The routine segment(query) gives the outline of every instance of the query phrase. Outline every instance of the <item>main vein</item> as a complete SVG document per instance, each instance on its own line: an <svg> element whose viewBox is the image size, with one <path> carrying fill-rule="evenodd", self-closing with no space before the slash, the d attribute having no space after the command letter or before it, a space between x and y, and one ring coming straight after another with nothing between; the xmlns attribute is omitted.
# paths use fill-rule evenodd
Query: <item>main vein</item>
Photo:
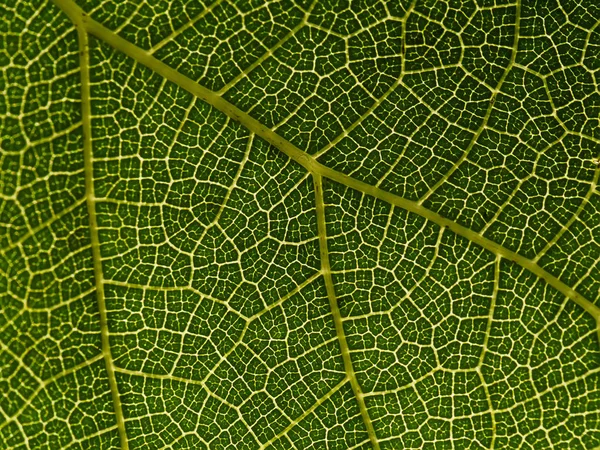
<svg viewBox="0 0 600 450"><path fill-rule="evenodd" d="M328 252L325 213L323 192L322 177L318 174L313 174L317 221L318 227L319 242L321 266L321 270L325 283L328 298L337 336L340 346L345 371L349 380L356 399L358 404L361 416L366 427L369 439L374 450L379 450L379 445L365 402L361 387L356 377L352 363L349 349L343 327L343 322L339 308L332 278Z"/></svg>
<svg viewBox="0 0 600 450"><path fill-rule="evenodd" d="M95 207L95 202L93 178L93 160L91 135L91 115L89 69L88 39L87 34L83 29L79 28L78 33L80 60L83 138L84 164L86 200L88 215L96 293L100 319L102 352L106 366L109 385L113 402L119 436L122 450L128 450L128 442L120 399L109 340L109 333L106 306L104 292L104 284Z"/></svg>

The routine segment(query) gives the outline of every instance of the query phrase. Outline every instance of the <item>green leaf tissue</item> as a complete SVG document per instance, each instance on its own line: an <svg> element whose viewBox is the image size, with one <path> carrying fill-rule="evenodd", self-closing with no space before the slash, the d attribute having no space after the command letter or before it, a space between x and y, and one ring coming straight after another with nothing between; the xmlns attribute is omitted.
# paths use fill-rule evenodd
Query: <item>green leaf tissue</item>
<svg viewBox="0 0 600 450"><path fill-rule="evenodd" d="M192 450L599 449L600 441L600 2L591 0L0 0L0 450Z"/></svg>

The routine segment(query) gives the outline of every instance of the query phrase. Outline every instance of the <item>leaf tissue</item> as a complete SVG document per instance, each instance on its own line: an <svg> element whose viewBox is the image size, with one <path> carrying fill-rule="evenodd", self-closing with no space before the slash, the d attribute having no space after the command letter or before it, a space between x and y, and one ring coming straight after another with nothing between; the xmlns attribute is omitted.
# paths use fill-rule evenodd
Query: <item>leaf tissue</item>
<svg viewBox="0 0 600 450"><path fill-rule="evenodd" d="M600 447L600 4L595 0L5 0L0 2L0 449L341 449L592 449Z"/></svg>

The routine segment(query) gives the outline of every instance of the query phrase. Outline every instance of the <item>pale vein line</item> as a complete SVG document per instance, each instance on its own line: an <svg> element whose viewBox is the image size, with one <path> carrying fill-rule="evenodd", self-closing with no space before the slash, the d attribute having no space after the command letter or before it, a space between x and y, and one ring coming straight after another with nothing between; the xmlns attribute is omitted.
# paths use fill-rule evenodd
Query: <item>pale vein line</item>
<svg viewBox="0 0 600 450"><path fill-rule="evenodd" d="M438 367L436 367L431 371L426 373L404 385L391 389L380 390L371 392L364 394L366 398L367 397L372 397L385 396L391 394L397 394L403 391L411 388L418 394L418 385L424 380L428 378L433 378L436 373L445 371L438 363ZM459 371L454 369L450 371L453 373L457 373ZM385 439L381 439L382 442Z"/></svg>
<svg viewBox="0 0 600 450"><path fill-rule="evenodd" d="M314 168L314 172L331 179L353 189L397 206L419 215L435 223L439 226L446 227L456 234L464 237L476 244L495 254L513 262L530 271L576 303L593 316L596 320L600 322L600 308L560 280L549 273L530 259L510 250L470 229L440 215L414 202L362 182L316 163L308 165Z"/></svg>
<svg viewBox="0 0 600 450"><path fill-rule="evenodd" d="M24 362L24 360L28 355L27 351L20 356L14 353L7 343L0 341L0 349L13 359L18 365L21 368L33 379L40 385L43 381L34 371L29 365ZM29 350L33 347L30 343ZM4 376L1 378L4 379Z"/></svg>
<svg viewBox="0 0 600 450"><path fill-rule="evenodd" d="M374 111L386 100L391 93L393 93L400 84L402 80L402 74L388 89L385 93L374 102L360 117L347 128L345 129L335 138L313 155L316 159L338 144L342 140L344 139L367 118L371 116Z"/></svg>
<svg viewBox="0 0 600 450"><path fill-rule="evenodd" d="M494 450L497 431L496 416L487 383L481 370L488 347L488 342L491 331L492 323L494 319L494 315L498 293L500 280L500 267L501 257L497 255L494 265L494 284L489 311L489 315L484 338L483 347L476 370L481 382L485 393L489 411L491 416L492 428L492 435L491 439L490 450Z"/></svg>
<svg viewBox="0 0 600 450"><path fill-rule="evenodd" d="M207 393L207 397L212 397L235 411L248 430L253 436L257 444L260 444L260 441L246 421L241 412L240 407L236 406L212 391L206 385L204 381L201 381L174 376L170 375L156 374L116 367L116 371L127 375L153 379L160 381L165 381L176 382L186 384L198 385ZM134 420L137 418L129 418L128 421Z"/></svg>
<svg viewBox="0 0 600 450"><path fill-rule="evenodd" d="M220 4L224 0L218 0L213 3L206 9L201 12L184 25L159 42L149 50L149 53L153 53L155 52L174 39L188 29L196 24L196 22L208 14Z"/></svg>
<svg viewBox="0 0 600 450"><path fill-rule="evenodd" d="M405 59L404 54L402 54L401 61L401 73L398 79L389 87L387 91L372 104L370 108L353 123L334 139L313 155L315 159L318 158L340 142L340 141L346 137L379 107L388 97L391 93L395 91L402 81L405 72L404 68L405 64ZM401 21L402 27L402 34L401 39L403 52L405 48L405 36L406 22L414 7L415 1L413 1L410 6L405 15Z"/></svg>
<svg viewBox="0 0 600 450"><path fill-rule="evenodd" d="M226 307L231 312L246 320L248 319L239 312L231 307L227 301L217 298L198 290L190 285L180 286L157 286L137 284L115 280L104 280L104 284L118 286L146 291L173 292L188 291L213 302L220 304Z"/></svg>
<svg viewBox="0 0 600 450"><path fill-rule="evenodd" d="M135 370L128 369L119 367L115 367L115 371L121 373L129 375L136 376L153 379L164 381L172 381L187 384L198 385L204 388L206 388L204 381L196 380L177 376L168 374L156 374ZM208 393L212 392L207 389Z"/></svg>
<svg viewBox="0 0 600 450"><path fill-rule="evenodd" d="M488 108L480 126L475 133L468 146L461 156L456 162L432 188L419 199L419 204L424 203L440 186L446 182L468 156L470 152L487 126L489 120L493 109L495 96L499 93L502 86L508 75L512 69L516 60L516 56L519 42L520 22L521 1L517 0L516 4L515 31L513 47L510 60L495 89L491 92L492 94Z"/></svg>
<svg viewBox="0 0 600 450"><path fill-rule="evenodd" d="M25 301L24 306L18 313L7 320L0 328L0 337L9 327L18 326L14 324L19 320L22 319L23 315L30 312L41 312L43 311L52 312L60 308L78 301L95 292L95 287L92 287L69 299L48 307L31 307L27 305L27 298ZM36 344L40 341L37 339Z"/></svg>
<svg viewBox="0 0 600 450"><path fill-rule="evenodd" d="M227 361L227 359L238 347L242 345L247 331L251 322L260 317L267 312L281 305L288 299L300 292L306 286L312 283L316 278L320 276L320 272L309 278L275 302L247 319L243 329L237 339L231 347L207 373L201 382L206 383L211 376L215 375L216 371L223 362Z"/></svg>
<svg viewBox="0 0 600 450"><path fill-rule="evenodd" d="M104 293L104 281L102 268L98 230L95 207L93 165L90 87L89 68L88 36L83 28L78 28L78 35L81 73L81 86L83 137L83 146L85 177L86 198L89 220L89 225L97 300L98 304L101 335L102 351L106 367L108 380L114 408L121 446L121 450L129 450L128 442L114 368L113 359L110 347L108 321Z"/></svg>
<svg viewBox="0 0 600 450"><path fill-rule="evenodd" d="M107 428L99 430L93 433L85 435L85 436L71 440L69 443L69 447L72 448L74 444L83 443L88 442L95 437L99 437L118 429L117 425L114 425ZM83 445L79 448L85 448Z"/></svg>
<svg viewBox="0 0 600 450"><path fill-rule="evenodd" d="M588 191L582 200L576 212L571 217L569 220L553 238L547 243L545 247L538 252L532 260L535 263L545 255L550 248L558 242L563 235L579 217L587 205L595 190L597 185L600 174L600 168L596 168L593 180Z"/></svg>
<svg viewBox="0 0 600 450"><path fill-rule="evenodd" d="M50 226L55 222L61 219L67 215L72 212L84 203L86 199L83 198L78 200L52 217L48 220L31 229L31 231L26 233L17 240L10 244L4 248L0 249L0 253L5 253L22 244L28 239L36 234L42 230Z"/></svg>
<svg viewBox="0 0 600 450"><path fill-rule="evenodd" d="M360 442L358 442L354 445L353 446L348 448L347 450L354 450L359 449L363 450L366 443L368 443L368 438ZM387 439L381 439L382 443L383 442Z"/></svg>
<svg viewBox="0 0 600 450"><path fill-rule="evenodd" d="M42 144L50 142L63 136L67 135L73 131L80 126L81 126L81 122L74 122L74 123L62 130L53 132L53 134L39 139L34 141L28 141L27 145L20 149L15 151L10 150L2 149L2 152L6 154L23 154L32 148ZM10 114L6 113L4 114L8 117L10 117ZM74 74L78 71L73 71Z"/></svg>
<svg viewBox="0 0 600 450"><path fill-rule="evenodd" d="M297 418L290 423L287 427L278 434L265 443L260 447L260 450L267 448L280 439L285 436L296 426L305 418L311 414L322 404L330 398L344 385L348 382L348 378L346 377L335 386L326 394L320 398L309 408Z"/></svg>
<svg viewBox="0 0 600 450"><path fill-rule="evenodd" d="M306 12L302 20L279 41L272 47L267 49L266 52L253 63L243 70L234 78L222 87L218 92L219 96L225 93L238 82L243 78L249 75L252 71L266 60L273 55L274 52L282 46L298 32L303 27L307 24L310 14L316 3L316 1L314 0Z"/></svg>
<svg viewBox="0 0 600 450"><path fill-rule="evenodd" d="M501 414L509 413L516 409L521 407L525 404L534 400L536 400L541 403L541 399L547 394L555 390L562 388L566 388L596 374L600 373L600 366L590 369L586 372L576 376L569 380L558 383L547 388L542 391L537 391L533 396L522 399L507 407L496 410L496 413Z"/></svg>
<svg viewBox="0 0 600 450"><path fill-rule="evenodd" d="M205 237L207 232L219 222L221 216L226 208L232 193L237 185L240 177L245 167L245 165L248 161L255 135L254 133L250 133L248 137L245 151L241 161L239 164L238 169L225 195L217 213L208 226L207 225L197 242L193 252L191 253L195 254Z"/></svg>
<svg viewBox="0 0 600 450"><path fill-rule="evenodd" d="M115 370L119 372L159 379L166 379L181 382L200 385L206 388L206 383L210 377L214 375L219 366L242 344L250 323L263 315L267 312L281 305L287 300L298 293L307 286L315 281L322 274L318 272L307 279L302 283L275 302L248 318L242 315L231 307L229 309L245 320L245 324L239 336L227 352L224 353L216 364L210 369L202 380L189 379L170 374L162 375L130 370L115 366ZM133 285L111 281L106 281L105 284L111 284L130 287L137 289L142 289L166 291L174 291L189 290L201 296L211 299L201 292L189 287L183 287L165 288L137 285Z"/></svg>
<svg viewBox="0 0 600 450"><path fill-rule="evenodd" d="M145 4L142 0L137 6L135 10L130 14L126 18L114 31L116 32L114 33L120 33L125 27L129 25Z"/></svg>
<svg viewBox="0 0 600 450"><path fill-rule="evenodd" d="M532 165L532 168L529 174L518 180L517 184L503 202L497 209L493 216L490 218L480 230L479 233L483 235L497 220L514 199L517 194L525 184L531 179L535 177L535 173L541 157L546 152L554 146L563 141L564 135L557 140L549 144L543 149L536 153L536 157ZM530 148L527 144L525 144Z"/></svg>
<svg viewBox="0 0 600 450"><path fill-rule="evenodd" d="M288 299L302 291L305 287L314 282L321 274L319 271L308 278L292 290L273 303L267 306L263 309L252 316L248 320L250 321L255 320L269 311L281 305Z"/></svg>
<svg viewBox="0 0 600 450"><path fill-rule="evenodd" d="M165 450L169 449L171 450L180 449L181 447L178 443L189 436L194 436L198 438L206 447L206 448L210 448L209 443L201 436L195 431L183 433L176 439L172 441L165 446L160 449Z"/></svg>
<svg viewBox="0 0 600 450"><path fill-rule="evenodd" d="M392 306L386 310L372 311L362 314L354 315L344 320L355 321L363 319L366 320L372 317L387 315L388 316L402 305L404 301L409 301L420 313L421 317L426 318L422 308L417 306L412 300L411 298L414 292L418 289L423 289L422 284L430 275L431 270L438 259L439 255L439 250L441 246L442 237L446 227L440 227L439 230L433 254L430 261L423 274L415 283L412 287L408 289L402 297ZM347 270L340 271L345 274L347 274L351 271ZM393 324L391 325L397 330L400 335L400 330ZM437 360L437 350L434 349L436 356ZM390 211L390 216L393 214ZM392 205L392 212L394 207ZM396 267L400 265L399 263Z"/></svg>
<svg viewBox="0 0 600 450"><path fill-rule="evenodd" d="M545 247L538 252L532 260L536 262L543 257L552 246L557 243L562 236L571 226L577 219L587 205L596 188L600 173L600 167L596 167L592 181L589 189L576 211L569 220L553 238L547 243ZM559 117L557 113L557 109L552 98L550 90L548 86L547 77L542 77L545 91L552 108L552 115L561 125L567 134L572 133ZM579 136L581 138L586 139L585 137Z"/></svg>
<svg viewBox="0 0 600 450"><path fill-rule="evenodd" d="M500 276L500 267L501 257L497 256L495 261L494 268L494 285L491 300L488 319L483 344L483 348L479 360L477 367L479 371L482 365L483 365L485 354L488 348L488 342L491 331L492 323L493 321L497 297L499 288Z"/></svg>
<svg viewBox="0 0 600 450"><path fill-rule="evenodd" d="M412 202L356 180L325 167L242 111L222 99L216 94L206 89L157 60L148 53L123 40L95 22L87 19L86 14L70 0L54 0L69 16L75 23L99 38L187 90L244 125L309 170L320 184L321 176L325 176L352 188L418 214L439 225L448 227L454 232L469 239L494 253L499 257L504 257L515 262L538 276L581 306L597 320L600 320L600 309L571 288L539 267L535 262L510 251L470 230L442 217L438 214L421 207L418 203ZM106 309L100 308L104 317L103 332L103 354L111 351L104 343L108 343L108 330L106 324ZM96 228L96 245L92 246L95 255L99 256ZM80 30L80 43L87 40L87 36ZM100 262L99 258L94 257L95 272ZM91 147L88 140L86 147L91 157ZM120 422L119 433L124 433L124 427ZM93 203L93 197L88 197L88 206ZM122 448L127 448L127 442L122 439ZM81 57L87 61L87 55L85 51ZM89 158L85 168L91 168ZM519 10L519 4L517 4L517 25ZM86 105L89 109L89 91ZM94 215L90 212L90 220L95 219ZM89 132L89 114L87 120L87 128ZM508 72L508 67L501 81L502 82ZM114 399L113 383L110 384ZM112 377L109 381L115 381L113 372ZM86 183L88 180L88 173L86 169ZM374 448L379 448L375 440ZM452 171L445 176L447 180ZM101 296L99 291L99 305ZM84 93L84 106L86 102Z"/></svg>
<svg viewBox="0 0 600 450"><path fill-rule="evenodd" d="M493 253L518 264L543 279L549 284L579 305L600 322L600 308L557 278L547 272L531 260L505 248L499 244L422 206L422 205L355 179L323 165L291 143L214 92L204 87L155 58L149 53L118 36L111 31L88 17L86 13L71 0L53 0L71 19L75 24L83 27L91 34L181 87L241 124L278 149L314 175L320 175L356 190L417 214L441 226L447 227L453 232L470 240Z"/></svg>
<svg viewBox="0 0 600 450"><path fill-rule="evenodd" d="M7 425L18 418L32 402L43 389L60 379L81 369L91 365L97 361L103 359L103 353L96 356L79 364L54 375L50 378L43 381L36 389L26 400L22 406L11 416L9 417L7 421L0 426L0 430L4 429Z"/></svg>
<svg viewBox="0 0 600 450"><path fill-rule="evenodd" d="M343 360L345 370L358 404L361 416L365 425L372 446L374 450L379 450L379 444L364 399L364 395L356 377L352 363L349 349L343 327L343 320L338 305L337 298L332 278L327 245L326 223L322 179L321 175L313 174L317 221L318 229L321 265L321 269L325 283L326 289Z"/></svg>

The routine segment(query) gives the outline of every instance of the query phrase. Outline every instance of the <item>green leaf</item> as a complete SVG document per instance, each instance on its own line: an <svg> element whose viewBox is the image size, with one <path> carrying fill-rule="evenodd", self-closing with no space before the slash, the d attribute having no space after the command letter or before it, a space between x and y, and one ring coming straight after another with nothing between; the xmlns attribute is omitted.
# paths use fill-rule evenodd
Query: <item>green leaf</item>
<svg viewBox="0 0 600 450"><path fill-rule="evenodd" d="M590 449L600 446L600 79L600 8L595 0L489 1L218 0L214 1L19 0L0 4L0 443L2 449L404 449Z"/></svg>

